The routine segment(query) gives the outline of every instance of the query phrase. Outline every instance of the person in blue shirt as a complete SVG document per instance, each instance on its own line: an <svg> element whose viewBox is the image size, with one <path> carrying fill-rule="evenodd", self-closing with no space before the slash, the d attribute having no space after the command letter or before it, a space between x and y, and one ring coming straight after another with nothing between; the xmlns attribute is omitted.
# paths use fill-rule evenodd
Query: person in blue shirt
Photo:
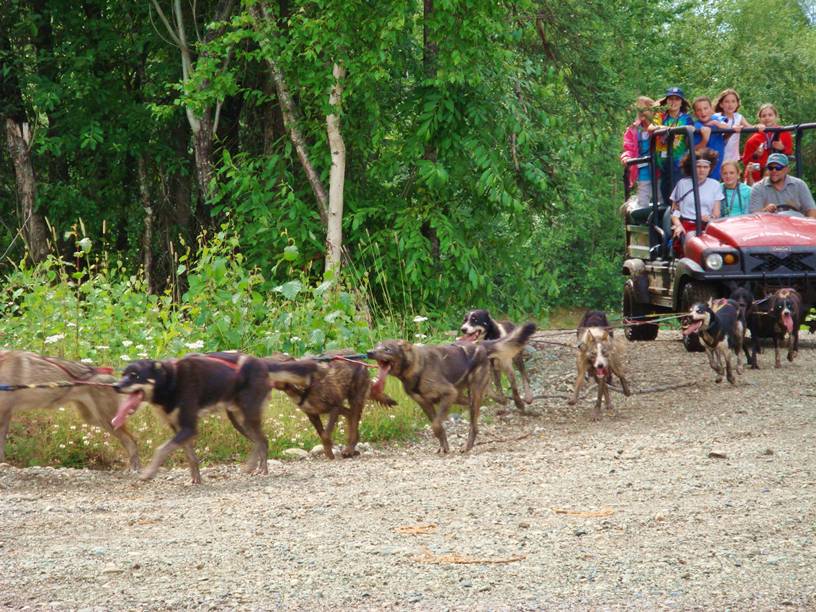
<svg viewBox="0 0 816 612"><path fill-rule="evenodd" d="M711 169L710 178L720 181L720 166L724 155L725 145L724 135L718 130L728 128L721 115L714 113L712 102L707 96L701 96L694 99L692 106L696 119L693 126L700 129L700 134L695 134L693 144L696 153L707 147L717 152L718 156L716 165Z"/></svg>
<svg viewBox="0 0 816 612"><path fill-rule="evenodd" d="M739 162L732 160L726 160L721 165L721 169L722 186L724 198L721 203L721 213L722 217L732 217L747 214L749 211L749 207L751 195L751 187L740 181L741 173Z"/></svg>

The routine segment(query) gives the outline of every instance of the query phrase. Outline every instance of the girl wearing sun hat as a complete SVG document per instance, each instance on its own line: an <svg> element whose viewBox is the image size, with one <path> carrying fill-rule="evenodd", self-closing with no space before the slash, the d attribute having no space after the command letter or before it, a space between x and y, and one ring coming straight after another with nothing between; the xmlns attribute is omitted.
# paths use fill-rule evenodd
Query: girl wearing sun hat
<svg viewBox="0 0 816 612"><path fill-rule="evenodd" d="M661 160L662 171L661 184L661 193L664 202L669 203L669 197L677 181L681 178L680 161L688 149L687 139L685 135L673 135L673 144L672 159L668 159L668 138L664 136L658 139L657 150ZM671 87L666 90L666 95L657 102L666 110L659 112L655 118L655 125L649 128L653 131L661 127L680 127L694 124L688 112L689 104L685 97L682 89L678 87Z"/></svg>

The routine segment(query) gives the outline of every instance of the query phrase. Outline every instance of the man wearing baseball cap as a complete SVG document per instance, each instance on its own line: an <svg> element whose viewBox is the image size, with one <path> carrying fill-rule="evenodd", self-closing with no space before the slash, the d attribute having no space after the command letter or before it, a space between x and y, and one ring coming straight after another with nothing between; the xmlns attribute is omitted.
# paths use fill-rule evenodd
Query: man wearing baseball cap
<svg viewBox="0 0 816 612"><path fill-rule="evenodd" d="M752 190L749 209L750 213L763 212L774 213L786 210L795 210L808 217L816 218L816 204L808 186L803 180L788 175L789 157L782 153L772 153L767 160L766 168L768 172L768 176L755 184Z"/></svg>

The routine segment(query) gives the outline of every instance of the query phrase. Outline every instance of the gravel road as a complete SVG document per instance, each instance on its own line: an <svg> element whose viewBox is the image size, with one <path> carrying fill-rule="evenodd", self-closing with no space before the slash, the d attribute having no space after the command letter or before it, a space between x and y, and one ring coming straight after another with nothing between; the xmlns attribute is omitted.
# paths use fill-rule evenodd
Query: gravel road
<svg viewBox="0 0 816 612"><path fill-rule="evenodd" d="M588 418L593 391L575 408L563 401L574 372L572 350L542 343L533 357L537 417L499 416L487 407L476 448L470 454L435 455L436 443L428 433L409 446L376 446L354 460L309 459L271 463L268 477L247 477L234 465L204 467L204 485L189 486L187 469L163 470L152 483L136 483L132 474L68 469L0 467L0 609L288 609L311 610L402 609L441 610L626 609L816 609L816 380L816 341L805 333L799 359L777 371L767 350L761 357L762 371L747 371L735 386L716 384L703 354L686 354L675 332L662 332L656 342L628 344L633 386L641 392L627 398L614 393L617 413L592 423ZM449 423L453 447L462 447L467 424L458 418ZM691 381L693 386L665 391L653 389ZM574 343L574 334L546 339Z"/></svg>

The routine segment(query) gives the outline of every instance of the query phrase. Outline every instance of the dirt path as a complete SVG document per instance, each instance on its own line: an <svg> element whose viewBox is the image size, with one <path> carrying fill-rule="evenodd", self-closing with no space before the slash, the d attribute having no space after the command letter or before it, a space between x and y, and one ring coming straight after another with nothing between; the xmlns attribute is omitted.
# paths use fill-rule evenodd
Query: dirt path
<svg viewBox="0 0 816 612"><path fill-rule="evenodd" d="M127 473L0 467L0 608L62 609L99 607L109 609L248 608L322 610L375 609L436 609L715 608L755 609L816 607L816 393L814 340L807 334L796 363L745 374L736 386L715 384L703 354L686 354L674 333L662 333L656 342L629 345L631 368L636 389L697 380L698 385L680 390L614 398L619 414L596 423L588 421L589 397L573 409L558 398L538 399L536 417L498 417L488 408L477 447L468 455L435 456L435 443L428 436L408 447L377 448L355 460L272 462L269 477L245 477L235 465L204 468L204 486L188 486L186 470L162 471L156 481L140 485ZM572 380L572 351L551 345L535 353L537 396L565 395ZM462 447L466 423L450 422L453 446ZM766 350L761 363L773 363Z"/></svg>

